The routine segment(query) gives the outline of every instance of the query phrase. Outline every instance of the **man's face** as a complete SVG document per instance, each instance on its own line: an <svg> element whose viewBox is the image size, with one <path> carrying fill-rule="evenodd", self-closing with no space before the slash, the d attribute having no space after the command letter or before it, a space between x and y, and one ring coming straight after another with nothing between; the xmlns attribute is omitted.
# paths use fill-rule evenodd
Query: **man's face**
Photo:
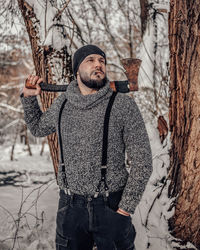
<svg viewBox="0 0 200 250"><path fill-rule="evenodd" d="M77 74L77 78L80 77L80 79L84 85L85 84L88 87L93 89L97 89L97 90L105 86L106 82L107 82L106 71L105 59L100 55L96 54L92 54L88 56L87 56L80 65Z"/></svg>

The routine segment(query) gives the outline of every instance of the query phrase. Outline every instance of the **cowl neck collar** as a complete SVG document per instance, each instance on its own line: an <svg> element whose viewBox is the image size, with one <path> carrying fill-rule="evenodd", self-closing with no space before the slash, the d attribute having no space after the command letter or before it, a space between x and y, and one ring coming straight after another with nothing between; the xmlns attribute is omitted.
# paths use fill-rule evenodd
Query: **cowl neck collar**
<svg viewBox="0 0 200 250"><path fill-rule="evenodd" d="M95 93L87 95L82 95L78 86L78 84L76 80L73 80L69 85L66 92L65 92L67 100L73 105L80 109L89 109L97 105L104 100L110 97L113 91L112 90L110 87L109 82L106 83L106 85Z"/></svg>

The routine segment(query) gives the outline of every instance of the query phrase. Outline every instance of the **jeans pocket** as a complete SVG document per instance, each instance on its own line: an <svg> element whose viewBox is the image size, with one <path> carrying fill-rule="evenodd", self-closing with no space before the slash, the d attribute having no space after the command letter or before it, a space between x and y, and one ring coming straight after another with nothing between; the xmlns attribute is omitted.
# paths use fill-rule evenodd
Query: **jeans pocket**
<svg viewBox="0 0 200 250"><path fill-rule="evenodd" d="M58 212L62 212L68 209L69 205L69 201L66 197L66 199L64 198L60 198L59 201L58 208L57 212L60 213Z"/></svg>
<svg viewBox="0 0 200 250"><path fill-rule="evenodd" d="M69 212L70 212L70 203L68 199L64 199L63 197L59 199L59 203L57 212L56 223L56 235L58 235L58 237L62 242L62 239L69 238L68 236L71 236L69 235L70 229L70 224L71 224ZM60 235L60 239L59 237Z"/></svg>
<svg viewBox="0 0 200 250"><path fill-rule="evenodd" d="M111 208L107 206L106 208L111 215L112 213L112 215L122 219L125 220L131 220L131 216L129 215L130 216L123 215L117 212Z"/></svg>
<svg viewBox="0 0 200 250"><path fill-rule="evenodd" d="M131 225L129 229L126 234L124 234L122 238L115 240L115 244L117 248L117 250L130 250L134 249L134 241L136 236L136 232L134 227L132 223L131 224Z"/></svg>
<svg viewBox="0 0 200 250"><path fill-rule="evenodd" d="M131 216L127 216L123 215L120 214L108 207L105 207L105 209L107 225L109 232L110 235L113 241L118 240L122 240L126 238L126 236L129 232L132 226Z"/></svg>
<svg viewBox="0 0 200 250"><path fill-rule="evenodd" d="M131 216L126 216L118 213L111 208L110 207L106 207L106 209L108 216L108 221L110 221L111 228L113 240L116 246L117 250L130 250L134 249L134 242L136 234L136 232L133 224L132 223Z"/></svg>
<svg viewBox="0 0 200 250"><path fill-rule="evenodd" d="M56 246L56 250L60 250L64 249L66 250L69 245L69 239L66 238L62 236L57 232L56 233L56 241L55 239Z"/></svg>

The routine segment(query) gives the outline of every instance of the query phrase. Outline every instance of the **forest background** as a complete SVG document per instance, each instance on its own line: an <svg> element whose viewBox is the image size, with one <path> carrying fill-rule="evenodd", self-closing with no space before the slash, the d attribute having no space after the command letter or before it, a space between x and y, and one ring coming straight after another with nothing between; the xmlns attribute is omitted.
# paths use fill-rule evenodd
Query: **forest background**
<svg viewBox="0 0 200 250"><path fill-rule="evenodd" d="M106 52L108 76L110 80L122 80L126 79L120 60L124 58L139 58L143 61L140 68L138 82L139 90L128 94L135 99L142 113L148 132L152 149L153 163L153 172L140 203L132 217L137 232L136 243L136 250L149 249L153 250L172 249L198 249L198 241L193 240L192 243L186 239L173 236L173 223L169 223L175 212L174 202L175 198L169 195L170 177L170 149L171 145L169 129L170 82L169 73L170 56L168 35L168 21L170 9L170 4L168 0L153 1L109 0L105 1L81 0L66 1L62 0L24 1L7 0L1 2L0 31L0 139L0 217L2 222L0 228L0 249L24 249L28 250L41 249L54 249L55 220L58 197L58 189L55 178L53 165L56 165L56 147L48 146L49 138L38 139L33 137L27 129L23 119L23 112L19 96L20 91L24 84L27 75L40 72L52 84L66 84L72 79L71 64L71 57L76 49L85 44L91 43L100 47ZM55 96L43 92L40 102L44 110L50 105ZM53 163L51 159L55 155Z"/></svg>

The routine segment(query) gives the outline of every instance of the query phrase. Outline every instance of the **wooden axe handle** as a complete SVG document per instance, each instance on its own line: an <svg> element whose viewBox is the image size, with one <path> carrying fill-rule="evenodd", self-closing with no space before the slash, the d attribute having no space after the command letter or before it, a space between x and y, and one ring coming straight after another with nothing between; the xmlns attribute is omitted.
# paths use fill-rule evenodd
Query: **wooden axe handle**
<svg viewBox="0 0 200 250"><path fill-rule="evenodd" d="M127 93L133 90L132 89L131 87L130 89L130 85L128 81L114 81L110 82L110 87L115 91L123 93ZM67 89L68 85L61 85L49 84L42 82L40 84L41 90L45 91L54 92L65 92ZM31 89L36 89L35 85L33 85L27 80L25 84L25 87Z"/></svg>
<svg viewBox="0 0 200 250"><path fill-rule="evenodd" d="M138 75L141 62L141 59L127 58L126 59L122 59L121 62L125 70L125 73L128 79L128 81L111 81L110 83L110 87L115 91L123 93L127 93L133 91L137 91L138 89ZM39 85L43 91L56 92L64 92L67 90L67 86L69 85L61 85L49 84L42 82ZM36 88L34 84L33 86L27 79L25 85L25 87L30 89L34 89Z"/></svg>

